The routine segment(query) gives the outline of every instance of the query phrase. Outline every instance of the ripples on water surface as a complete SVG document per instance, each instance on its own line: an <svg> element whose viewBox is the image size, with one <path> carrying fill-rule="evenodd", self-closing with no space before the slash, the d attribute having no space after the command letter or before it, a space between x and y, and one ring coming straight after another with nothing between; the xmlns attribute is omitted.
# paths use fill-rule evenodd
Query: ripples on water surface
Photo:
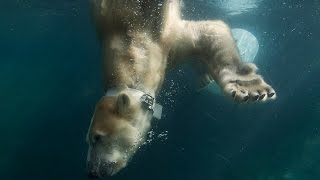
<svg viewBox="0 0 320 180"><path fill-rule="evenodd" d="M261 0L198 0L199 2L203 2L209 5L214 6L218 6L218 7L223 9L228 15L236 15L241 14L247 12L251 10L255 10L259 6L259 2L263 1Z"/></svg>

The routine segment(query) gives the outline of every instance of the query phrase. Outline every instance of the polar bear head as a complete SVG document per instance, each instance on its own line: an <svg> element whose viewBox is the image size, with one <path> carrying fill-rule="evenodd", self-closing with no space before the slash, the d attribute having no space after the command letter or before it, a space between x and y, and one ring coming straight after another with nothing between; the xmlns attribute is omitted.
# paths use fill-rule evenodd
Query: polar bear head
<svg viewBox="0 0 320 180"><path fill-rule="evenodd" d="M140 100L128 93L122 92L115 96L105 96L100 99L96 106L91 122L87 136L87 141L89 145L87 164L88 166L89 176L96 178L115 174L125 167L130 159L144 141L146 135L150 127L150 122L152 118L152 113L142 107Z"/></svg>

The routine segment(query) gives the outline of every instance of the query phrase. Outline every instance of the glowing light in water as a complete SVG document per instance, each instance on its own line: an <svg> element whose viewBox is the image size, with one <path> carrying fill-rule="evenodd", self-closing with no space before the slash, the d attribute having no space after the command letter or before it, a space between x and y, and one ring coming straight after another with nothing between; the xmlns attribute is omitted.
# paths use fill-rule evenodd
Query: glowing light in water
<svg viewBox="0 0 320 180"><path fill-rule="evenodd" d="M256 56L258 52L259 46L258 40L256 38L253 34L248 31L241 29L235 28L237 29L232 29L232 33L238 47L241 57L242 61L249 63L253 63Z"/></svg>

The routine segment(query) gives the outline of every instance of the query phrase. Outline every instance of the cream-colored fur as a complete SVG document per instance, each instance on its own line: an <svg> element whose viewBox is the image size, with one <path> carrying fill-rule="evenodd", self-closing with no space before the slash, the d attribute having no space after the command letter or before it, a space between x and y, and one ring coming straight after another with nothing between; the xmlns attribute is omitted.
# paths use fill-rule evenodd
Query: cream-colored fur
<svg viewBox="0 0 320 180"><path fill-rule="evenodd" d="M88 161L89 175L95 177L101 177L105 175L113 175L125 167L132 156L143 142L147 132L150 128L152 113L142 107L139 100L131 96L129 88L140 90L155 97L161 88L167 66L173 67L184 62L185 57L192 55L197 58L203 74L210 81L215 80L227 96L239 102L263 101L275 98L275 91L256 73L257 67L252 64L246 64L240 61L240 56L228 26L223 21L187 21L181 19L180 8L181 0L91 0L93 17L102 47L103 55L104 84L106 90L112 87L123 89L115 97L103 97L97 104L88 133L88 140L89 146Z"/></svg>

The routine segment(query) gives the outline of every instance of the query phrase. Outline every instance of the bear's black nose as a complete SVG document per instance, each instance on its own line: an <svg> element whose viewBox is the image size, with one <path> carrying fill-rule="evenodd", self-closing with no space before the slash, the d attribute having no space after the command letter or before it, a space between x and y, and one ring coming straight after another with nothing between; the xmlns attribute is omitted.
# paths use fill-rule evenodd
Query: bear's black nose
<svg viewBox="0 0 320 180"><path fill-rule="evenodd" d="M97 143L101 141L102 137L102 136L98 134L94 134L93 137L93 143Z"/></svg>
<svg viewBox="0 0 320 180"><path fill-rule="evenodd" d="M89 140L89 144L93 145L97 144L101 142L103 137L101 134L97 133L93 133L95 132L91 133L88 140Z"/></svg>

